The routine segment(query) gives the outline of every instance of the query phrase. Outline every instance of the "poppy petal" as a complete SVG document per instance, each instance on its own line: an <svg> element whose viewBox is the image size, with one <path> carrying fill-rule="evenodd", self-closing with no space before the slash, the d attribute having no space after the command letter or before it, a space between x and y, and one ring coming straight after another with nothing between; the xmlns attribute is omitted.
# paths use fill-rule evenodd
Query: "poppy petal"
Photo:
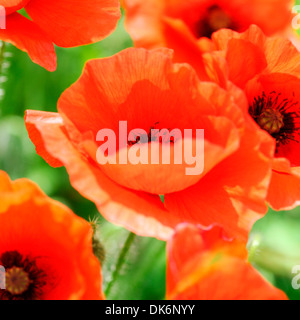
<svg viewBox="0 0 300 320"><path fill-rule="evenodd" d="M225 239L221 228L215 226L207 230L202 229L193 225L183 224L177 227L176 232L172 239L168 241L167 250L168 254L167 277L167 299L186 300L287 300L285 293L274 287L268 282L246 261L247 253L245 243Z"/></svg>
<svg viewBox="0 0 300 320"><path fill-rule="evenodd" d="M8 15L21 9L31 0L2 0L1 3L1 5L5 7L6 15Z"/></svg>
<svg viewBox="0 0 300 320"><path fill-rule="evenodd" d="M37 185L26 179L20 179L12 182L4 172L0 172L0 223L3 228L0 241L0 257L3 253L16 251L24 257L28 257L34 261L39 270L43 270L46 277L43 286L38 294L42 300L96 300L104 298L101 288L101 272L100 265L92 250L92 229L88 222L78 217L64 205L49 198L41 191Z"/></svg>
<svg viewBox="0 0 300 320"><path fill-rule="evenodd" d="M291 168L289 161L283 158L275 158L273 164L273 169L272 176L268 193L267 200L269 204L273 209L278 211L283 210L289 210L293 209L300 204L300 171L299 167Z"/></svg>
<svg viewBox="0 0 300 320"><path fill-rule="evenodd" d="M198 224L207 227L215 223L221 225L229 236L236 237L246 240L251 229L255 221L261 218L267 211L267 207L265 203L271 174L271 161L274 151L274 145L267 134L256 130L251 129L243 137L238 151L226 159L205 176L199 183L181 192L171 194L165 196L165 204L167 209L173 212L186 222Z"/></svg>
<svg viewBox="0 0 300 320"><path fill-rule="evenodd" d="M239 85L239 87L243 88L249 79L253 78L257 74L262 71L267 67L267 62L264 55L263 51L259 48L248 41L233 39L229 41L227 55L227 59L229 67L229 79L234 83ZM245 59L235 59L239 55L245 57ZM240 71L243 70L243 72Z"/></svg>
<svg viewBox="0 0 300 320"><path fill-rule="evenodd" d="M56 56L54 46L52 42L44 32L34 23L28 19L17 13L13 13L7 17L6 25L6 29L0 29L0 39L11 43L17 47L21 50L27 52L33 62L35 62L49 71L55 71L56 67Z"/></svg>
<svg viewBox="0 0 300 320"><path fill-rule="evenodd" d="M150 160L147 165L129 165L106 165L101 168L111 179L125 187L156 194L163 194L181 190L195 183L213 167L237 149L239 141L239 136L234 124L241 115L238 108L234 105L229 95L214 84L200 83L194 71L188 65L172 64L171 50L157 50L149 51L142 49L128 49L108 59L96 60L88 62L82 76L76 83L63 93L58 103L58 109L66 121L72 123L82 135L90 132L94 143L99 129L111 128L115 133L119 132L119 121L126 120L128 124L128 131L137 128L144 128L147 133L157 124L160 128L179 129L183 135L185 129L205 129L205 167L202 175L188 176L185 172L186 167L181 158L182 165L152 165ZM148 145L141 149L147 151L149 158ZM182 86L189 82L191 86ZM91 157L96 161L95 153ZM127 152L126 147L121 153ZM113 76L118 72L118 77ZM198 85L201 89L197 90ZM120 73L120 64L122 68Z"/></svg>
<svg viewBox="0 0 300 320"><path fill-rule="evenodd" d="M126 28L130 34L133 40L136 47L143 47L151 49L161 47L166 47L163 36L160 33L161 24L160 20L161 14L162 16L164 6L163 1L159 0L150 0L146 1L138 0L122 0L125 10ZM152 26L156 26L153 28Z"/></svg>
<svg viewBox="0 0 300 320"><path fill-rule="evenodd" d="M209 225L216 221L226 226L228 233L246 238L249 230L256 219L266 212L265 198L271 173L271 159L274 153L274 144L269 135L252 124L249 128L245 117L250 117L245 111L248 107L247 100L242 91L234 86L228 86L229 93L213 83L200 82L194 70L187 64L172 64L172 51L166 49L154 50L136 49L130 48L110 58L95 60L88 62L80 79L63 93L58 103L58 110L63 120L63 126L33 123L43 139L47 152L62 163L68 170L72 185L83 195L97 204L99 210L108 220L122 225L132 231L145 236L150 235L163 239L172 233L172 229L179 222L187 221ZM155 125L159 124L163 128L184 130L188 128L205 130L206 152L205 169L200 181L198 177L186 178L182 171L174 171L172 167L162 170L147 165L139 166L100 165L95 152L102 144L96 138L100 129L111 129L118 142L119 121L127 120L129 130L143 128L147 132ZM125 146L117 148L116 152L121 152L128 147L128 129L125 133ZM203 201L207 212L205 216L200 214ZM158 195L165 195L165 207L161 202ZM203 189L203 198L199 195L198 188ZM227 204L222 209L221 203Z"/></svg>
<svg viewBox="0 0 300 320"><path fill-rule="evenodd" d="M72 186L88 199L94 202L103 216L111 222L123 226L139 235L154 237L164 240L168 239L172 233L172 228L179 222L177 217L172 217L164 208L163 204L158 196L150 195L143 192L133 192L126 188L121 187L105 176L100 169L93 165L76 150L66 135L63 128L58 124L50 124L38 122L33 122L44 141L47 152L63 163L69 174ZM34 118L34 110L26 120L27 126ZM42 118L46 119L50 116L46 115Z"/></svg>
<svg viewBox="0 0 300 320"><path fill-rule="evenodd" d="M109 177L120 185L135 190L139 190L154 194L167 194L182 190L195 184L220 162L227 157L237 149L239 143L236 129L230 121L225 118L211 118L201 124L208 137L208 131L214 130L215 138L219 137L218 144L213 143L203 137L203 139L188 139L184 137L173 144L167 145L158 143L157 146L162 159L160 159L159 164L151 164L151 156L156 153L151 150L155 143L136 145L120 150L117 154L117 160L124 152L129 159L127 165L115 164L108 164L101 166L102 171ZM199 171L202 164L196 162L192 155L186 153L183 160L183 153L177 154L178 145L181 151L193 145L192 150L197 150L197 154L203 155L203 169ZM146 163L130 163L130 154L139 152L147 155ZM191 169L198 173L190 175L187 174L187 169ZM203 150L200 148L202 141L204 142ZM170 147L170 155L165 151ZM222 132L222 137L217 133Z"/></svg>
<svg viewBox="0 0 300 320"><path fill-rule="evenodd" d="M25 8L27 12L32 19L48 36L55 44L61 47L70 47L82 45L99 41L106 37L114 30L121 15L119 1L117 0L91 0L87 1L77 0L61 0L57 1L47 0L31 0Z"/></svg>
<svg viewBox="0 0 300 320"><path fill-rule="evenodd" d="M191 0L187 1L163 0L123 0L126 12L126 26L137 47L154 48L165 46L167 41L175 45L173 49L179 49L180 53L184 53L185 48L180 48L176 43L176 33L169 33L168 36L174 37L172 41L166 39L163 19L169 19L180 20L190 31L194 38L195 43L199 38L210 37L214 32L222 28L233 29L239 32L245 31L252 24L258 25L267 35L275 34L279 31L283 31L289 28L292 18L292 8L294 4L294 0L246 0L248 1L234 0L229 1L223 0ZM205 39L201 44L209 50L210 44ZM189 57L189 47L187 47L186 52L187 57Z"/></svg>
<svg viewBox="0 0 300 320"><path fill-rule="evenodd" d="M197 72L200 79L204 81L209 79L205 69L205 66L202 57L201 58L203 51L200 46L191 32L186 25L182 21L178 19L164 18L163 23L165 42L166 47L174 49L174 61L179 62L185 62L190 63Z"/></svg>
<svg viewBox="0 0 300 320"><path fill-rule="evenodd" d="M60 115L56 113L33 111L27 110L25 116L25 122L28 133L31 140L35 141L35 145L37 154L41 156L50 166L55 167L60 167L64 165L60 161L56 159L47 152L44 142L40 134L39 130L36 129L35 123L40 121L40 126L44 124L48 126L53 125L59 125L63 123L63 121Z"/></svg>

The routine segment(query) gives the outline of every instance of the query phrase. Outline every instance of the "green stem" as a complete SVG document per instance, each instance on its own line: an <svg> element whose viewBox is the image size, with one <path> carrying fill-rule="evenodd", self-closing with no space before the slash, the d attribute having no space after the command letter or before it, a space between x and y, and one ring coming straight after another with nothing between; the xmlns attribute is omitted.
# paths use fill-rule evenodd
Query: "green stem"
<svg viewBox="0 0 300 320"><path fill-rule="evenodd" d="M109 296L111 290L119 275L121 269L125 261L126 256L129 251L132 244L136 236L135 234L131 232L128 236L120 252L115 269L112 275L112 279L108 284L106 290L106 296Z"/></svg>

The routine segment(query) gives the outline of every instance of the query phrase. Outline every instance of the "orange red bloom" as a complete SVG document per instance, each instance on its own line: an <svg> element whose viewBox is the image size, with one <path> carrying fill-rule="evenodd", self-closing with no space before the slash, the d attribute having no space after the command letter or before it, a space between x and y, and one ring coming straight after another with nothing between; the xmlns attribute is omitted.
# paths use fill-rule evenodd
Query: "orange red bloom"
<svg viewBox="0 0 300 320"><path fill-rule="evenodd" d="M240 90L232 86L227 92L213 83L200 82L192 68L185 64L173 64L172 59L172 52L166 49L150 51L143 49L128 49L110 58L94 60L88 62L80 79L63 93L58 103L58 113L43 112L30 110L26 112L25 120L29 136L35 145L38 153L53 167L66 166L72 184L81 194L95 203L103 216L113 223L119 224L140 235L168 239L177 224L183 222L197 223L207 226L217 222L223 226L230 235L246 238L253 223L267 211L265 200L271 172L271 162L274 146L270 137L266 133L244 119L243 111L248 109L246 98ZM96 158L97 150L101 143L96 141L98 131L105 128L118 132L119 121L128 121L128 129L142 128L148 133L154 126L158 129L205 129L204 156L204 170L201 175L186 176L184 164L130 164L99 164ZM161 141L151 141L143 144L137 142L132 148L147 149L154 144L162 145ZM133 146L126 140L125 145L116 150L118 157ZM171 147L172 156L175 149L175 143ZM164 204L159 198L164 194Z"/></svg>
<svg viewBox="0 0 300 320"><path fill-rule="evenodd" d="M256 123L258 128L266 131L273 139L276 148L273 163L273 172L267 200L275 210L290 209L299 204L300 196L300 161L300 97L299 93L300 79L300 55L296 48L287 40L283 38L267 38L258 27L252 26L244 33L237 33L230 30L222 30L214 34L213 39L214 48L225 57L228 68L228 79L244 90L247 96L249 107L249 113Z"/></svg>
<svg viewBox="0 0 300 320"><path fill-rule="evenodd" d="M68 0L5 0L0 3L6 10L6 29L0 29L0 39L13 44L20 49L28 53L32 61L51 71L56 70L56 56L53 43L58 46L63 47L72 47L96 42L101 40L110 34L114 29L120 17L120 6L118 0L88 0L90 1ZM28 19L16 11L25 9L31 20Z"/></svg>
<svg viewBox="0 0 300 320"><path fill-rule="evenodd" d="M274 287L255 270L247 260L247 251L244 243L234 240L228 240L221 228L215 226L208 230L204 230L197 226L184 224L178 227L174 236L169 241L167 247L168 256L167 269L167 299L174 300L287 300L285 293Z"/></svg>
<svg viewBox="0 0 300 320"><path fill-rule="evenodd" d="M104 299L101 290L101 272L100 265L92 250L92 228L87 222L78 217L65 206L49 198L33 183L25 178L12 182L4 171L0 171L0 223L1 227L0 248L0 265L5 268L6 290L0 290L0 300L65 300Z"/></svg>
<svg viewBox="0 0 300 320"><path fill-rule="evenodd" d="M208 40L214 32L222 28L228 28L239 32L243 32L252 24L256 24L266 33L270 35L282 30L286 29L292 20L292 7L295 1L287 0L277 0L273 1L265 0L248 0L244 1L236 0L227 1L223 0L191 0L187 1L169 0L123 0L126 11L126 26L136 46L148 48L165 47L171 48L175 50L175 59L181 62L185 62L184 56L187 52L192 57L197 50L205 51L209 48L210 44Z"/></svg>

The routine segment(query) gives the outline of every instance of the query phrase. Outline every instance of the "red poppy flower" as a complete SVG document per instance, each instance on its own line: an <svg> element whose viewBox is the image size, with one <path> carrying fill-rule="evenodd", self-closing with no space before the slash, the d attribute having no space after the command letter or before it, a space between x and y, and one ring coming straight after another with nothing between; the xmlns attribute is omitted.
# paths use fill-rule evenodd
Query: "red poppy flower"
<svg viewBox="0 0 300 320"><path fill-rule="evenodd" d="M0 290L0 300L63 300L70 299L74 300L97 299L102 299L101 286L101 274L100 265L92 250L92 228L86 221L78 217L65 206L48 198L33 182L23 178L12 183L5 172L0 171L0 223L1 227L0 248L0 265L5 268L6 290Z"/></svg>
<svg viewBox="0 0 300 320"><path fill-rule="evenodd" d="M87 1L75 0L1 0L0 5L5 6L6 14L6 29L0 29L0 39L11 43L20 49L28 53L32 61L51 71L56 70L56 56L53 43L61 47L72 47L96 42L101 40L110 34L114 29L120 16L120 6L118 0L91 0ZM24 8L31 19L31 21L16 11Z"/></svg>
<svg viewBox="0 0 300 320"><path fill-rule="evenodd" d="M287 40L282 38L267 38L258 27L252 26L244 33L237 33L230 30L221 30L213 35L214 49L219 51L226 59L229 80L244 90L248 99L248 112L255 121L258 128L268 132L273 139L276 149L273 162L273 172L267 200L272 207L277 210L290 209L299 204L300 196L300 98L299 90L300 84L300 55L296 48Z"/></svg>
<svg viewBox="0 0 300 320"><path fill-rule="evenodd" d="M173 238L169 240L167 247L168 256L167 269L167 299L178 300L287 300L285 293L274 287L263 278L251 265L247 260L247 251L244 243L234 240L227 240L222 229L218 227L214 227L209 230L204 230L193 225L182 225L177 228L176 233Z"/></svg>
<svg viewBox="0 0 300 320"><path fill-rule="evenodd" d="M58 113L27 111L25 119L29 136L35 145L37 152L52 166L65 166L69 174L72 185L84 196L94 202L103 216L113 223L119 224L140 235L167 239L172 233L175 226L181 222L199 223L207 226L218 221L231 234L246 238L253 223L266 212L265 198L270 176L270 160L274 151L272 141L266 133L245 122L240 108L247 110L246 99L239 89L232 87L228 93L213 83L200 82L194 71L188 64L172 64L172 51L165 49L151 51L131 48L110 58L95 60L88 62L80 79L63 93L58 103ZM120 121L127 121L129 130L139 128L150 134L151 129L179 129L181 134L185 129L205 129L204 154L204 169L202 174L186 175L186 169L188 162L163 164L162 159L156 165L149 159L151 151L146 155L148 164L119 164L100 164L97 160L97 149L102 146L102 142L97 142L98 131L107 128L118 134ZM153 146L164 147L164 142L156 139L145 142L136 140L130 143L125 136L124 145L118 147L116 151L118 158L137 149L143 153ZM179 143L197 143L194 139L181 139L170 145L171 160ZM159 198L164 194L164 205Z"/></svg>
<svg viewBox="0 0 300 320"><path fill-rule="evenodd" d="M292 8L295 2L291 0L277 0L273 1L265 0L245 0L247 1L233 0L229 1L223 0L191 0L187 1L167 0L123 0L126 11L126 25L129 33L133 39L136 46L148 48L165 47L171 48L175 50L175 59L180 62L185 62L185 56L188 54L195 64L197 61L197 52L209 50L211 42L207 39L211 37L212 33L222 28L229 28L241 32L246 30L251 24L255 24L262 28L262 30L268 34L273 34L279 31L287 28L292 21Z"/></svg>

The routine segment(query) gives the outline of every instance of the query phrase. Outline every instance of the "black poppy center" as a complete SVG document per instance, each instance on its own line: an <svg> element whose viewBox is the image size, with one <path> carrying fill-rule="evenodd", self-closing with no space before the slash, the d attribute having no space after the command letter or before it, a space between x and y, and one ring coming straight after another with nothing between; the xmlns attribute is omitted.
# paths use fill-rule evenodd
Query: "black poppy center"
<svg viewBox="0 0 300 320"><path fill-rule="evenodd" d="M260 96L256 97L253 102L249 107L249 113L256 122L261 128L269 133L272 137L276 139L277 148L283 145L285 145L292 141L299 142L299 132L300 128L299 123L300 116L299 112L295 110L298 104L298 102L291 99L283 98L280 93L272 92L267 95L263 92Z"/></svg>
<svg viewBox="0 0 300 320"><path fill-rule="evenodd" d="M211 38L212 34L217 31L223 28L226 28L235 30L236 28L234 23L231 17L221 8L217 5L210 6L207 10L205 17L198 22L196 28L196 32L198 37L206 37Z"/></svg>
<svg viewBox="0 0 300 320"><path fill-rule="evenodd" d="M37 265L35 260L29 257L25 257L17 251L10 251L3 253L0 257L0 265L5 268L5 289L0 291L0 300L36 300L41 299L43 292L43 288L46 284L46 276L43 270L39 269Z"/></svg>

